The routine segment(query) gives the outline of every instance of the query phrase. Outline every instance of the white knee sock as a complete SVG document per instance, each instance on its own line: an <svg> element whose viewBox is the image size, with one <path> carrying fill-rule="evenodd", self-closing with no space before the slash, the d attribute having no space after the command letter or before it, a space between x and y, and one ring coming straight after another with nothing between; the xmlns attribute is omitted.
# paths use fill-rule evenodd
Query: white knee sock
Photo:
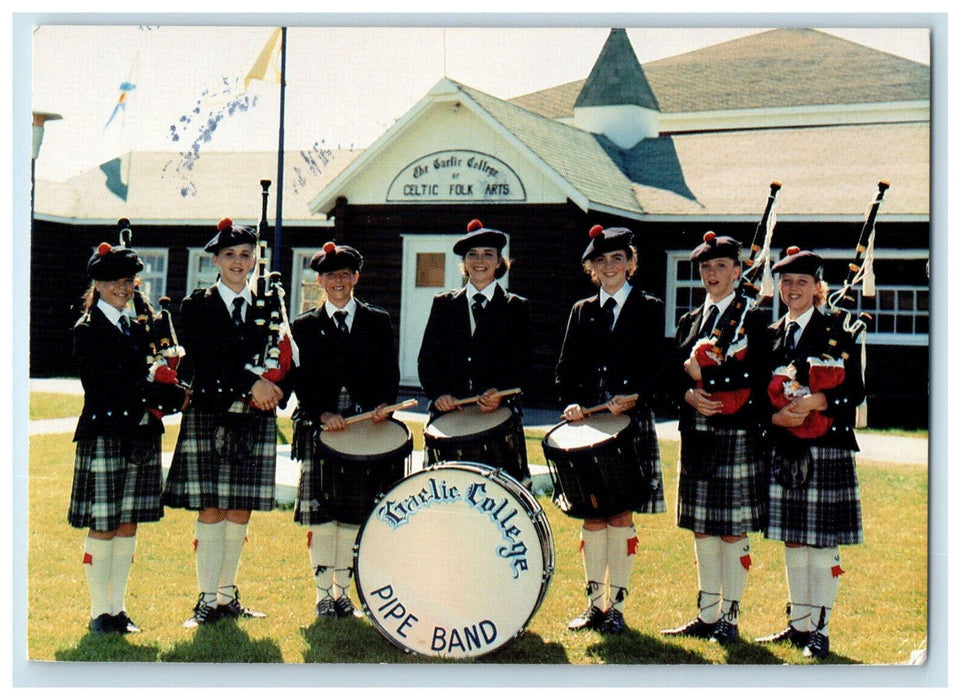
<svg viewBox="0 0 967 700"><path fill-rule="evenodd" d="M736 624L738 616L739 605L745 589L751 564L750 541L747 536L742 539L731 543L722 541L722 611L729 623Z"/></svg>
<svg viewBox="0 0 967 700"><path fill-rule="evenodd" d="M196 557L196 571L199 590L203 595L203 600L210 606L215 606L223 557L225 524L225 520L215 523L204 523L196 520L195 535Z"/></svg>
<svg viewBox="0 0 967 700"><path fill-rule="evenodd" d="M337 526L335 522L329 522L324 524L311 526L308 533L308 546L310 562L315 583L316 595L316 603L326 597L333 598L333 573L336 563L336 549Z"/></svg>
<svg viewBox="0 0 967 700"><path fill-rule="evenodd" d="M609 581L609 610L612 606L619 611L623 611L625 598L627 597L634 560L638 544L635 527L633 525L629 527L616 527L608 526L607 531L607 538Z"/></svg>
<svg viewBox="0 0 967 700"><path fill-rule="evenodd" d="M237 523L226 519L225 523L224 544L223 556L219 576L217 603L223 605L228 603L235 599L235 587L238 570L248 528L248 523Z"/></svg>
<svg viewBox="0 0 967 700"><path fill-rule="evenodd" d="M708 536L706 537L695 537L694 544L698 576L699 594L699 619L707 623L716 623L721 616L720 607L722 584L722 542L719 537Z"/></svg>
<svg viewBox="0 0 967 700"><path fill-rule="evenodd" d="M809 547L804 546L796 547L785 546L784 550L787 581L790 605L789 624L798 631L805 632L810 631L810 618L811 608L809 562Z"/></svg>
<svg viewBox="0 0 967 700"><path fill-rule="evenodd" d="M112 563L113 540L97 539L89 536L85 539L83 563L89 590L91 604L90 613L92 620L105 613L110 614L110 583Z"/></svg>
<svg viewBox="0 0 967 700"><path fill-rule="evenodd" d="M581 549L585 570L589 603L601 610L605 609L605 581L608 565L608 535L607 528L598 530L581 529Z"/></svg>
<svg viewBox="0 0 967 700"><path fill-rule="evenodd" d="M353 549L360 526L349 524L339 523L337 527L336 552L334 579L337 588L334 592L337 599L348 595L353 573Z"/></svg>
<svg viewBox="0 0 967 700"><path fill-rule="evenodd" d="M809 576L812 609L811 616L812 627L822 634L828 636L828 623L838 591L839 577L844 572L841 566L839 547L835 546L824 548L809 547Z"/></svg>
<svg viewBox="0 0 967 700"><path fill-rule="evenodd" d="M116 536L113 540L110 592L110 613L115 615L125 610L125 604L126 588L136 546L136 535L128 537Z"/></svg>

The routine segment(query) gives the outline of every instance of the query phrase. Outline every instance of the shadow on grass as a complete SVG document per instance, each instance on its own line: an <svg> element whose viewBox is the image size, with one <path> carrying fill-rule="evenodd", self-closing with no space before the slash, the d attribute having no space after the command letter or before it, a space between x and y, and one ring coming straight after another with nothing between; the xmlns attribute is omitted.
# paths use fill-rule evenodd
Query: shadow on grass
<svg viewBox="0 0 967 700"><path fill-rule="evenodd" d="M131 642L136 639L138 635L104 634L96 634L89 632L73 647L57 650L54 655L56 661L85 662L156 662L159 658L160 650L157 645L143 645Z"/></svg>
<svg viewBox="0 0 967 700"><path fill-rule="evenodd" d="M629 629L620 635L604 636L600 642L588 646L587 653L600 658L602 662L609 664L657 664L668 665L689 664L704 665L715 663L707 655L685 647L676 642L645 635L635 630ZM785 663L766 647L746 642L740 638L736 643L723 647L725 664L780 664Z"/></svg>
<svg viewBox="0 0 967 700"><path fill-rule="evenodd" d="M200 626L193 631L185 630L185 634L191 636L189 640L176 643L159 657L162 662L215 662L238 663L283 663L283 655L280 646L272 639L252 639L248 632L241 627L249 621L239 623L234 620L221 620L212 624Z"/></svg>
<svg viewBox="0 0 967 700"><path fill-rule="evenodd" d="M526 632L494 652L483 656L461 659L426 656L398 647L388 640L367 620L360 618L348 618L332 620L317 620L300 631L308 646L303 658L306 663L394 663L403 664L426 663L434 664L447 663L529 664L538 663L568 663L566 653L562 646L556 643L547 643L536 634Z"/></svg>

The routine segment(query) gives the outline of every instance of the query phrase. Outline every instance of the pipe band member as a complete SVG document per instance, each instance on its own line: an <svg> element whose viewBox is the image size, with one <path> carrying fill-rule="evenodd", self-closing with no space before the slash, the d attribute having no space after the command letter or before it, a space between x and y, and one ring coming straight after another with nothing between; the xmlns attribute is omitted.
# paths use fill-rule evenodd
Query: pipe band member
<svg viewBox="0 0 967 700"><path fill-rule="evenodd" d="M175 383L153 382L148 379L149 334L127 314L127 306L136 291L136 275L144 266L134 249L102 243L86 265L92 283L84 298L84 312L73 328L73 352L84 391L84 404L73 438L76 445L74 474L67 522L74 527L88 529L83 558L91 605L89 629L96 634L140 632L125 610L125 594L136 546L138 524L162 519L161 415L181 410L187 400L185 391Z"/></svg>
<svg viewBox="0 0 967 700"><path fill-rule="evenodd" d="M802 648L806 657L825 658L829 652L829 622L843 570L839 545L863 543L863 530L855 456L859 448L854 434L856 407L866 398L859 355L853 337L844 332L842 318L824 308L828 288L823 279L823 258L812 251L791 247L773 269L779 276L779 291L788 313L768 328L770 368L778 368L769 382L771 459L768 516L764 537L783 541L789 599L787 628L756 642L789 642ZM841 356L832 360L827 355L833 338Z"/></svg>
<svg viewBox="0 0 967 700"><path fill-rule="evenodd" d="M502 397L497 395L500 388L526 387L531 369L532 341L529 300L504 290L499 281L510 269L510 261L501 253L508 240L506 233L485 227L476 218L467 225L467 232L453 245L453 252L461 258L461 271L467 282L465 287L434 296L418 357L418 373L424 391L429 398L431 419L442 413L457 409L457 399L479 394L477 405L482 412L493 412L504 403L522 419L523 411L520 396ZM525 484L530 481L522 424L512 437L515 442L515 458L493 466L501 468Z"/></svg>
<svg viewBox="0 0 967 700"><path fill-rule="evenodd" d="M385 408L396 401L399 387L399 366L390 315L383 309L355 297L364 257L354 248L329 242L311 258L310 265L324 294L320 305L294 319L291 331L300 350L300 364L292 376L294 390L299 402L294 414L293 457L302 462L294 519L308 528L308 549L316 593L316 616L321 619L362 615L348 596L353 570L353 548L361 522L342 522L327 510L326 480L341 479L332 466L328 466L316 445L318 430L337 431L347 429L346 417L374 410L373 422L383 422L392 416ZM342 490L355 500L374 503L379 490L390 484L366 484L364 489L356 480L342 477L347 482Z"/></svg>
<svg viewBox="0 0 967 700"><path fill-rule="evenodd" d="M229 218L219 221L217 234L204 246L218 272L218 282L207 288L194 290L181 304L182 329L180 334L192 371L193 403L184 415L164 493L165 505L196 511L195 554L199 595L192 615L183 626L195 627L222 619L265 617L264 613L248 609L240 603L236 579L252 511L268 511L275 507L276 427L275 409L284 399L281 388L246 367L264 349L265 339L254 324L253 295L247 279L255 264L256 235L250 228L235 226Z"/></svg>
<svg viewBox="0 0 967 700"><path fill-rule="evenodd" d="M634 496L638 506L606 518L585 519L580 535L589 603L587 610L568 624L569 630L594 629L606 633L619 633L627 629L623 613L638 541L632 513L661 513L666 511L657 436L649 398L655 390L661 368L664 321L663 303L657 298L629 284L637 268L637 255L629 229L595 226L590 230L591 241L582 255L583 267L600 290L592 297L575 302L571 310L556 370L556 382L564 419L571 421L583 418L588 408L607 401L611 414L628 414L638 430L634 441L642 478L626 485L628 489L641 489Z"/></svg>
<svg viewBox="0 0 967 700"><path fill-rule="evenodd" d="M675 341L675 359L669 380L674 383L674 397L680 408L681 447L677 507L677 526L693 532L698 581L698 616L681 626L661 631L664 635L700 637L726 645L737 640L739 608L752 560L748 533L763 529L769 475L762 455L759 387L766 376L766 330L769 320L767 311L749 307L751 300L735 290L741 275L741 244L732 238L708 232L689 257L698 268L706 293L704 303L679 318ZM742 338L734 334L728 348L724 329L733 324L743 329ZM699 362L700 355L715 361Z"/></svg>

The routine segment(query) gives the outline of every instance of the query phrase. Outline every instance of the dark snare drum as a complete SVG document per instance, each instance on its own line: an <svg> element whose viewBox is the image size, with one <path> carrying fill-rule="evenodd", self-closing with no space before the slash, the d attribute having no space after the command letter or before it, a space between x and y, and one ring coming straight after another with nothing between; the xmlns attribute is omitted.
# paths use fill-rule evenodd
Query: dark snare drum
<svg viewBox="0 0 967 700"><path fill-rule="evenodd" d="M638 426L628 415L604 413L587 417L579 421L559 423L544 436L542 446L554 486L554 501L563 512L574 518L604 518L641 507L643 495L650 492L650 479L643 469L635 441Z"/></svg>
<svg viewBox="0 0 967 700"><path fill-rule="evenodd" d="M322 459L322 510L333 519L350 524L361 524L371 512L378 497L408 473L413 446L412 436L406 425L395 419L391 418L378 424L368 421L352 424L344 430L328 432L320 431L317 448Z"/></svg>
<svg viewBox="0 0 967 700"><path fill-rule="evenodd" d="M424 464L428 466L439 462L450 461L475 462L502 469L515 478L526 483L530 476L527 464L526 450L521 417L505 405L491 412L485 413L474 405L463 409L441 414L428 423L424 431L425 449Z"/></svg>
<svg viewBox="0 0 967 700"><path fill-rule="evenodd" d="M405 651L440 657L463 658L489 654L520 635L540 606L549 587L554 568L554 546L551 528L541 505L522 484L499 470L479 464L444 462L415 473L394 485L378 503L361 528L355 547L355 586L365 612L383 636Z"/></svg>

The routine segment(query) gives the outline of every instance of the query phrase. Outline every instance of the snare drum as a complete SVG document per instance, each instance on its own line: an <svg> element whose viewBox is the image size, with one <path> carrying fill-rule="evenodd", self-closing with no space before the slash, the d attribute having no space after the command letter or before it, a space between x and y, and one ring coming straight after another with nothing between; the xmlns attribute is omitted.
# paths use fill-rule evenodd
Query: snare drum
<svg viewBox="0 0 967 700"><path fill-rule="evenodd" d="M379 496L408 472L413 446L412 434L404 423L392 418L376 423L369 420L349 425L345 430L327 432L319 431L316 449L321 462L320 511L330 518L349 524L361 524L369 514Z"/></svg>
<svg viewBox="0 0 967 700"><path fill-rule="evenodd" d="M500 406L495 411L484 413L476 404L471 406L441 414L429 422L424 429L425 453L425 466L447 461L480 463L502 469L516 479L526 483L530 479L522 421L520 415L506 406Z"/></svg>
<svg viewBox="0 0 967 700"><path fill-rule="evenodd" d="M635 441L637 426L633 419L626 414L600 413L577 421L559 423L544 436L542 446L554 486L554 501L563 512L574 518L605 518L626 511L639 509L651 490L650 477L645 473Z"/></svg>
<svg viewBox="0 0 967 700"><path fill-rule="evenodd" d="M523 485L500 470L478 464L445 462L415 473L394 485L378 503L360 530L354 551L356 588L364 611L385 638L405 651L432 656L460 658L488 654L520 635L545 598L554 568L554 547L550 526L541 506Z"/></svg>

